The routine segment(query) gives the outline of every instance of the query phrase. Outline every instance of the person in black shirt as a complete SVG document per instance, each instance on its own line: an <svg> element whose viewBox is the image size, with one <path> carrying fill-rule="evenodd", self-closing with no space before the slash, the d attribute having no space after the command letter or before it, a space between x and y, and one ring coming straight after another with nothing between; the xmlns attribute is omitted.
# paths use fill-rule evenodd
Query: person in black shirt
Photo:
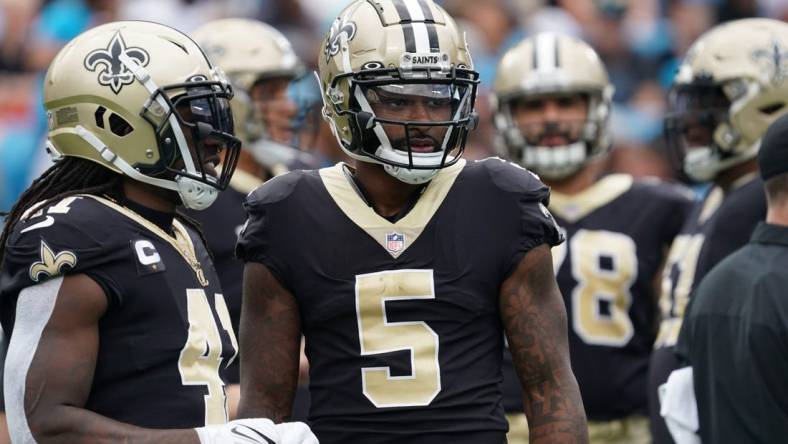
<svg viewBox="0 0 788 444"><path fill-rule="evenodd" d="M558 282L571 320L569 331L570 354L573 371L577 378L588 419L590 443L595 444L650 444L646 386L648 367L659 315L654 284L667 255L667 249L679 231L691 206L690 194L681 187L654 180L636 180L631 176L620 174L605 175L606 155L611 146L610 123L613 89L604 66L595 51L582 40L560 34L542 33L526 39L507 52L499 63L495 86L496 122L505 153L511 159L538 174L551 189L550 210L566 234L567 242L552 249ZM510 444L519 444L528 442L519 385L508 352L504 358L504 401L510 428L508 439Z"/></svg>
<svg viewBox="0 0 788 444"><path fill-rule="evenodd" d="M765 184L768 206L766 221L759 224L748 244L721 262L709 272L700 284L687 312L677 346L677 353L691 365L699 419L699 432L702 442L723 444L784 442L788 436L788 293L788 180L788 114L776 121L765 134L758 158L762 178Z"/></svg>
<svg viewBox="0 0 788 444"><path fill-rule="evenodd" d="M128 21L105 24L77 36L53 59L44 84L44 106L50 119L48 149L56 163L29 187L12 210L0 240L0 319L4 332L10 336L4 380L8 421L13 441L27 443L147 442L193 444L215 444L233 441L239 434L256 437L250 442L279 443L282 428L261 417L228 424L224 389L227 367L237 355L237 343L219 282L197 224L175 210L178 205L201 210L210 205L232 176L241 144L232 134L231 87L192 40L174 29L153 23Z"/></svg>
<svg viewBox="0 0 788 444"><path fill-rule="evenodd" d="M667 444L673 441L660 414L658 388L680 364L675 355L675 346L687 305L698 284L711 268L747 242L756 226L766 216L766 203L755 160L763 133L774 120L787 111L788 89L786 65L780 54L788 52L788 24L776 20L759 18L734 21L717 26L699 38L690 49L675 78L668 98L670 109L665 124L668 144L686 174L699 182L711 180L712 186L702 200L698 201L671 246L662 276L660 297L661 321L649 367L648 388L650 421L655 444Z"/></svg>

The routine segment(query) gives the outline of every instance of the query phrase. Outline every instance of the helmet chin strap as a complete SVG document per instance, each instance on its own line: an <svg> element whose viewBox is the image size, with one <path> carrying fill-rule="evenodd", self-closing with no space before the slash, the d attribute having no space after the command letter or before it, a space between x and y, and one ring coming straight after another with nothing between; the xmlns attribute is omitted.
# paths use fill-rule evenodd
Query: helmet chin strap
<svg viewBox="0 0 788 444"><path fill-rule="evenodd" d="M522 150L522 164L531 169L541 176L547 179L559 180L567 177L578 171L588 160L586 142L579 141L568 145L554 147L542 146L525 146Z"/></svg>
<svg viewBox="0 0 788 444"><path fill-rule="evenodd" d="M414 169L410 169L384 164L383 167L386 172L393 177L405 183L413 185L417 185L429 182L431 180L436 176L439 170L435 169L418 170Z"/></svg>
<svg viewBox="0 0 788 444"><path fill-rule="evenodd" d="M218 197L218 189L209 185L185 176L178 176L174 181L156 178L141 173L122 158L118 156L96 136L82 126L77 126L72 130L66 132L77 135L97 151L103 159L117 168L125 175L135 180L162 188L176 191L179 195L183 204L187 208L197 210L203 210L209 207Z"/></svg>
<svg viewBox="0 0 788 444"><path fill-rule="evenodd" d="M713 180L720 172L756 157L760 146L760 141L739 155L723 160L720 159L720 151L711 146L707 146L690 149L686 154L683 161L683 171L692 179L699 182L705 182Z"/></svg>

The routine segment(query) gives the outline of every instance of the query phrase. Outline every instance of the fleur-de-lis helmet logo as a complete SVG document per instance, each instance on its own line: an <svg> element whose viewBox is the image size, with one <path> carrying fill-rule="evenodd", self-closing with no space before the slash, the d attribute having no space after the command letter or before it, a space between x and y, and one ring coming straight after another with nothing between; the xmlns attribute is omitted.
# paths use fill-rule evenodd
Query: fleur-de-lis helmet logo
<svg viewBox="0 0 788 444"><path fill-rule="evenodd" d="M344 34L348 42L355 37L357 31L357 27L355 23L351 21L346 21L346 19L342 17L338 17L331 26L324 50L327 62L340 51L340 37Z"/></svg>
<svg viewBox="0 0 788 444"><path fill-rule="evenodd" d="M77 262L77 257L72 251L63 251L55 254L49 246L42 239L40 250L41 260L31 265L29 271L30 278L35 282L39 282L43 274L45 279L62 274L63 267L67 266L73 269Z"/></svg>
<svg viewBox="0 0 788 444"><path fill-rule="evenodd" d="M124 54L143 67L147 65L149 61L149 55L144 49L136 47L127 47L119 30L112 37L107 48L94 50L88 54L84 61L85 68L92 72L99 70L98 81L100 85L109 86L116 95L121 91L124 86L134 83L134 75L120 59L121 55Z"/></svg>
<svg viewBox="0 0 788 444"><path fill-rule="evenodd" d="M774 84L779 85L788 77L788 51L783 48L777 40L774 40L769 48L761 49L754 51L752 55L753 59L764 67L772 72L771 80Z"/></svg>

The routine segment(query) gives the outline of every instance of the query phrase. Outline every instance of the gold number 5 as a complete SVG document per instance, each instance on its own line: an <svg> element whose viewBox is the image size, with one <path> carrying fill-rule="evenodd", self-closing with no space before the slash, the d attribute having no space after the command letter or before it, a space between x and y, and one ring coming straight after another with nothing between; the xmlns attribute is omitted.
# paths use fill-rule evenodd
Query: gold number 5
<svg viewBox="0 0 788 444"><path fill-rule="evenodd" d="M385 303L392 301L435 298L433 274L432 270L395 270L356 276L356 308L361 352L363 356L406 350L410 352L412 370L409 376L392 376L390 367L370 367L361 369L364 395L378 408L429 405L441 390L440 368L438 359L439 343L438 335L424 322L388 322Z"/></svg>

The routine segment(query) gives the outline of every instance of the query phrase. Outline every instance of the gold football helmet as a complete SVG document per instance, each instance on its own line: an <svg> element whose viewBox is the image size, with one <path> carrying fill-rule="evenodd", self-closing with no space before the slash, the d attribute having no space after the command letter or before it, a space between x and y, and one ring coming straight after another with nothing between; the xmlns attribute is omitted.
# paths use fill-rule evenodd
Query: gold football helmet
<svg viewBox="0 0 788 444"><path fill-rule="evenodd" d="M788 110L788 24L772 19L755 18L732 21L718 26L703 34L690 48L675 77L669 97L669 112L665 121L665 130L669 147L687 175L698 182L712 180L719 172L756 157L763 133L773 121Z"/></svg>
<svg viewBox="0 0 788 444"><path fill-rule="evenodd" d="M356 0L341 12L322 42L323 50L319 57L319 77L324 104L323 114L342 148L350 156L361 161L382 164L389 174L404 182L416 184L429 181L439 169L455 163L463 152L468 133L476 124L477 118L473 110L478 80L464 37L451 17L431 0Z"/></svg>
<svg viewBox="0 0 788 444"><path fill-rule="evenodd" d="M491 100L495 118L495 124L499 134L499 144L503 155L549 179L560 179L573 174L595 156L605 153L611 146L610 125L611 104L614 89L609 80L607 72L597 53L586 43L573 37L552 33L541 33L524 40L504 54L498 66ZM551 125L558 128L562 125L577 127L575 131L566 130L569 144L557 146L540 146L540 137L534 137L529 134L544 132L520 127L512 116L513 105L523 99L532 100L540 97L572 94L582 95L587 98L588 108L585 121L575 122L547 122L541 126Z"/></svg>
<svg viewBox="0 0 788 444"><path fill-rule="evenodd" d="M237 18L229 18L207 22L191 34L194 39L206 53L213 63L223 70L233 85L235 94L232 104L236 122L236 134L243 141L246 148L251 149L254 141L266 136L266 130L261 120L254 111L250 96L251 89L258 82L278 78L294 79L305 73L305 68L294 52L290 43L284 35L271 26L256 20Z"/></svg>
<svg viewBox="0 0 788 444"><path fill-rule="evenodd" d="M146 22L125 21L105 24L81 34L66 45L51 63L44 84L44 103L49 125L48 150L55 160L65 155L89 159L136 180L177 192L187 208L204 209L214 201L219 190L227 187L237 162L240 143L233 135L233 120L229 102L233 93L227 81L216 71L198 46L187 36L167 26ZM227 152L221 174L213 171L219 157L203 159L199 146L224 146Z"/></svg>

